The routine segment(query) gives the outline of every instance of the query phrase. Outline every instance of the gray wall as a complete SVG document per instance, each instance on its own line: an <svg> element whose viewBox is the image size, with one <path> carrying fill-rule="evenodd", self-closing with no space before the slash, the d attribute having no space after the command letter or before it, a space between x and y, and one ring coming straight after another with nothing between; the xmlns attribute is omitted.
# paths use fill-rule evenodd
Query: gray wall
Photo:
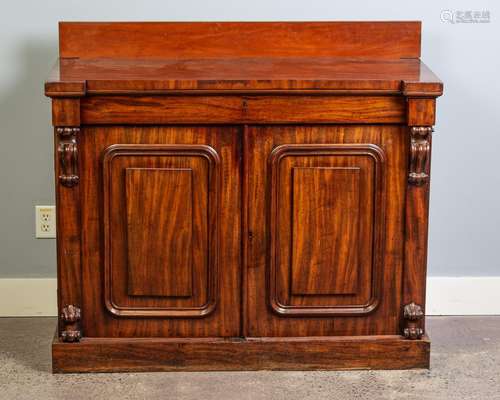
<svg viewBox="0 0 500 400"><path fill-rule="evenodd" d="M500 142L500 79L500 25L497 19L500 14L498 2L449 1L409 2L383 0L361 2L352 0L338 4L331 0L254 0L250 2L227 0L193 1L159 1L116 0L112 1L38 0L18 0L3 3L0 20L0 194L0 277L55 277L55 240L34 239L34 204L53 204L52 137L49 100L43 97L43 81L57 55L57 21L65 20L423 20L423 59L445 81L445 95L438 100L438 120L434 142L429 261L430 276L500 275L500 258L497 254L500 244L500 179L497 171ZM441 10L490 10L491 24L451 24L440 20Z"/></svg>

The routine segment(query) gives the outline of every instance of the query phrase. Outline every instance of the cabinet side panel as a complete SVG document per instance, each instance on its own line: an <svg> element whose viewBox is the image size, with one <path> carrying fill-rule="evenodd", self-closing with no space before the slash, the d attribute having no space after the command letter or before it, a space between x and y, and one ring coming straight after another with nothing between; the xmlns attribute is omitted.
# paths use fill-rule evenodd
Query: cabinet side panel
<svg viewBox="0 0 500 400"><path fill-rule="evenodd" d="M74 333L77 326L81 336L80 320L75 324L69 323L63 316L64 311L69 305L81 309L83 300L82 296L81 233L81 191L78 182L81 169L79 154L81 137L80 124L80 99L64 98L52 101L52 110L54 130L54 159L57 236L57 251L58 313L59 317L58 326L58 336L67 328Z"/></svg>
<svg viewBox="0 0 500 400"><path fill-rule="evenodd" d="M417 184L411 183L409 178L406 194L405 214L405 261L403 285L403 304L408 304L413 302L421 306L425 314L426 285L427 263L428 229L430 182L430 160L432 144L432 131L430 127L426 127L429 129L427 138L428 144L426 158L423 171L427 175L427 179L421 184ZM425 317L421 323L421 327L425 329ZM409 157L412 158L411 151Z"/></svg>
<svg viewBox="0 0 500 400"><path fill-rule="evenodd" d="M56 128L54 137L55 147L56 207L57 215L56 219L57 227L57 264L58 286L58 309L60 313L65 306L73 305L81 308L82 302L82 297L81 252L80 187L78 184L72 187L66 187L61 184L59 176L62 174L61 167L61 156L57 150L61 140ZM81 139L77 137L77 142Z"/></svg>

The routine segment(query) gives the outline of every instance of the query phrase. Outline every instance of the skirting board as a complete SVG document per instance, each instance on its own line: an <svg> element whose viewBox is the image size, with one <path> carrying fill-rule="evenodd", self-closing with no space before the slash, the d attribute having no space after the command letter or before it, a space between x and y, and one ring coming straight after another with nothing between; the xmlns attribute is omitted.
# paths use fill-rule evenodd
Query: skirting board
<svg viewBox="0 0 500 400"><path fill-rule="evenodd" d="M429 277L427 283L427 300L426 315L500 315L500 276L498 277ZM56 279L52 278L38 279L20 279L0 279L0 317L45 316L57 316L56 297Z"/></svg>
<svg viewBox="0 0 500 400"><path fill-rule="evenodd" d="M488 277L429 277L427 281L426 311L426 315L500 315L500 277L496 276Z"/></svg>
<svg viewBox="0 0 500 400"><path fill-rule="evenodd" d="M16 317L39 316L57 316L57 280L54 278L16 278L14 279L0 279L0 317Z"/></svg>

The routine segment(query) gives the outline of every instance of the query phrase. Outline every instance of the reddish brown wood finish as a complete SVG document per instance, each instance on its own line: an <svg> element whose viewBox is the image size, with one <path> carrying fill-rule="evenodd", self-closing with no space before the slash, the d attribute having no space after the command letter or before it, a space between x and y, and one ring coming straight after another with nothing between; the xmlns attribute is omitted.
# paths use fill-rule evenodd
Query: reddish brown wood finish
<svg viewBox="0 0 500 400"><path fill-rule="evenodd" d="M291 271L291 295L320 295L355 294L358 290L359 234L360 214L364 212L370 217L370 212L360 211L360 167L319 167L295 167L291 169L293 193L291 199L293 209L291 218L293 222L291 247L292 251ZM279 222L287 218L287 208L279 210ZM323 277L318 280L315 275ZM333 275L330 271L337 271ZM331 221L337 221L334 225Z"/></svg>
<svg viewBox="0 0 500 400"><path fill-rule="evenodd" d="M143 96L130 98L119 96L92 96L82 99L81 116L83 124L183 124L204 124L209 123L232 124L269 123L400 123L405 122L406 106L403 98L394 96L274 96ZM132 107L134 112L129 112Z"/></svg>
<svg viewBox="0 0 500 400"><path fill-rule="evenodd" d="M81 121L80 118L80 99L76 98L54 98L52 105L52 120L54 126L80 126Z"/></svg>
<svg viewBox="0 0 500 400"><path fill-rule="evenodd" d="M252 238L248 256L247 299L248 336L299 336L395 334L399 331L401 281L403 266L403 238L404 220L403 208L406 183L406 151L405 128L398 126L272 126L250 127L248 135L248 169L253 172L248 176L248 230ZM345 166L361 168L364 176L360 188L364 202L359 234L364 240L358 243L359 261L356 268L359 278L359 293L339 296L290 296L290 239L293 223L289 209L288 195L284 192L278 192L273 196L272 192L277 190L277 184L273 182L272 165L272 151L284 144L291 147L297 146L302 154L296 155L297 161L310 166ZM351 151L351 160L342 159L340 151L334 152L335 146ZM268 281L271 285L269 303L261 294L267 287ZM343 272L336 261L333 274L342 276ZM353 244L345 242L338 245L345 251ZM318 282L329 277L322 275L314 275ZM370 205L370 196L381 196ZM338 221L331 220L332 227L339 228ZM291 176L284 175L283 182L290 182ZM385 165L374 169L377 160ZM282 200L280 204L271 203L273 198ZM376 187L370 186L375 179L380 180ZM317 231L317 235L328 234L326 230ZM368 314L364 318L348 315ZM277 299L284 299L286 308ZM275 313L270 311L269 304L273 307ZM284 314L295 318L283 318Z"/></svg>
<svg viewBox="0 0 500 400"><path fill-rule="evenodd" d="M56 128L56 186L58 213L58 276L60 324L53 346L53 364L55 372L262 369L344 369L429 367L429 342L424 332L425 286L431 128L435 120L435 98L443 92L440 80L420 61L420 24L412 22L320 23L61 23L61 58L44 88L53 99L53 123Z"/></svg>
<svg viewBox="0 0 500 400"><path fill-rule="evenodd" d="M61 344L56 338L52 347L53 371L58 373L85 372L180 371L266 370L345 370L429 368L430 341L427 337L420 340L406 340L398 336L357 336L355 337L323 338L263 338L242 340L238 339L228 340L216 338L194 339L85 339L78 343Z"/></svg>
<svg viewBox="0 0 500 400"><path fill-rule="evenodd" d="M240 208L240 168L238 127L108 127L90 126L83 129L81 145L82 241L83 290L89 294L84 301L84 308L93 312L83 314L83 326L87 337L175 337L238 336L240 332L240 315L233 310L240 305ZM146 168L189 168L193 170L193 240L192 275L193 295L189 297L134 296L129 295L128 266L127 229L125 169L132 167ZM174 210L177 204L171 204L155 217L171 230L177 223L173 216L180 217ZM216 188L224 182L224 191ZM218 229L223 240L218 241ZM148 195L155 194L150 187Z"/></svg>
<svg viewBox="0 0 500 400"><path fill-rule="evenodd" d="M214 310L217 302L219 274L220 191L221 160L215 149L206 145L184 144L180 145L164 144L121 144L108 146L103 152L104 252L104 270L105 302L109 311L120 316L149 317L199 317L208 315ZM143 176L168 172L171 180L182 172L185 176L184 190L173 182L157 182L137 188L128 186L131 169ZM136 202L135 196L141 196L134 213L130 214L130 204ZM193 133L203 133L202 129L192 129ZM156 279L153 288L149 282ZM163 199L167 190L169 196ZM160 130L159 137L164 135Z"/></svg>
<svg viewBox="0 0 500 400"><path fill-rule="evenodd" d="M433 98L408 98L407 115L407 122L408 126L430 126L434 125L435 121L435 110L436 100Z"/></svg>
<svg viewBox="0 0 500 400"><path fill-rule="evenodd" d="M175 58L180 59L266 56L289 57L332 56L371 58L420 58L420 21L408 22L62 22L59 26L60 56L64 58Z"/></svg>
<svg viewBox="0 0 500 400"><path fill-rule="evenodd" d="M369 313L378 305L380 285L379 260L382 249L385 207L385 151L374 144L344 143L339 144L331 137L332 144L285 144L275 147L269 157L270 181L270 220L257 222L269 227L270 257L269 264L270 306L279 315L328 316ZM335 191L339 182L316 182L307 182L305 187L296 186L294 176L298 168L307 168L316 172L329 168L357 169L361 176L353 190L359 194L354 204L345 205L337 199L329 204L314 204L322 199L321 190ZM336 280L336 286L349 287L360 286L360 290L329 294L324 291L312 291L295 295L293 287L294 280L301 285L316 286ZM329 137L329 128L311 129L302 127L289 129L296 135L295 140L299 142L301 134L310 135L313 142L319 141L319 135ZM300 276L294 269L294 262L301 251L306 253ZM305 214L320 219L329 219L322 223L306 224L300 216ZM294 196L297 190L308 190L314 203ZM328 263L328 269L317 264L317 258L327 260L334 255L333 262ZM349 193L349 187L343 187L342 195L352 198L355 193ZM349 221L345 219L353 213L358 214L358 218ZM281 132L286 142L291 140L285 136L288 132L285 127ZM345 269L345 259L350 258L350 270ZM301 228L310 228L306 235L301 234ZM319 243L325 247L319 252L315 246ZM254 175L259 174L258 166L254 166ZM328 210L327 206L336 208L335 213ZM330 237L334 231L339 231L335 238ZM354 132L353 141L358 140ZM350 234L351 228L355 235Z"/></svg>
<svg viewBox="0 0 500 400"><path fill-rule="evenodd" d="M427 274L427 251L428 229L429 196L430 190L430 160L432 127L426 127L427 132L424 140L428 140L427 158L422 166L428 178L420 184L416 184L409 181L406 192L405 209L405 234L404 238L405 248L405 265L403 281L403 304L408 304L413 302L419 305L425 313L426 276ZM425 319L421 319L421 325L423 329L425 324Z"/></svg>
<svg viewBox="0 0 500 400"><path fill-rule="evenodd" d="M193 59L181 60L177 58L156 60L110 59L61 59L54 69L46 85L46 93L51 96L63 96L85 94L159 93L168 93L175 92L194 93L212 91L244 92L251 93L257 90L286 91L293 93L312 91L359 94L360 91L382 94L401 94L412 91L412 95L437 96L442 93L442 83L419 59L411 58L386 60L382 59L366 59L338 57L263 57L241 58L234 57L222 59Z"/></svg>
<svg viewBox="0 0 500 400"><path fill-rule="evenodd" d="M129 270L128 277L128 294L132 296L156 296L179 297L192 296L193 254L193 196L193 170L189 168L125 168L125 197L127 205L127 242ZM169 215L164 218L158 218L165 210L169 210Z"/></svg>
<svg viewBox="0 0 500 400"><path fill-rule="evenodd" d="M356 93L362 92L434 97L442 94L442 83L420 60L420 22L281 22L277 23L60 23L60 61L53 70L45 88L47 96L81 96L85 94L162 93L177 91L197 92L226 90L248 92L270 90L298 92L312 90Z"/></svg>
<svg viewBox="0 0 500 400"><path fill-rule="evenodd" d="M74 305L80 308L83 302L82 289L81 260L81 225L80 192L79 187L66 187L60 184L59 178L62 174L61 161L62 156L59 150L61 142L66 140L60 128L56 126L54 130L54 163L56 193L57 215L57 267L58 289L58 309L61 313L65 305ZM55 100L53 104L53 125L69 125L74 131L73 136L77 144L80 139L80 130L77 126L80 119L80 106L79 99L67 99L63 101ZM64 330L64 321L60 320L58 325L60 330Z"/></svg>

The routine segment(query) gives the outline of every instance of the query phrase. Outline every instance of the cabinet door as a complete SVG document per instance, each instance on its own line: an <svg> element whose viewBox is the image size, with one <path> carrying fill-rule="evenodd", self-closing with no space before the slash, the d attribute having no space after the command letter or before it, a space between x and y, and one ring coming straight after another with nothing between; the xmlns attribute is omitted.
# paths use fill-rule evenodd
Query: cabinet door
<svg viewBox="0 0 500 400"><path fill-rule="evenodd" d="M85 127L81 136L82 243L83 253L83 320L85 336L122 337L183 337L238 336L240 332L240 193L238 128L230 127Z"/></svg>
<svg viewBox="0 0 500 400"><path fill-rule="evenodd" d="M406 177L406 130L399 126L273 126L249 127L246 139L248 181L246 200L248 204L246 241L247 293L247 331L250 336L297 336L397 334L399 325L403 251L403 209Z"/></svg>

